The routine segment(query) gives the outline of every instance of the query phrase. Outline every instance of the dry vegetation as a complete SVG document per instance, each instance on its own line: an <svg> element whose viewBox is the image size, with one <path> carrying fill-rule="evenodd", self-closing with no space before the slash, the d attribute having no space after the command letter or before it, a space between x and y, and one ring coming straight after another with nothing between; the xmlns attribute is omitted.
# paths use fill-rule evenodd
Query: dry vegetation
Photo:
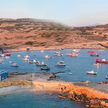
<svg viewBox="0 0 108 108"><path fill-rule="evenodd" d="M46 47L46 48L50 46L57 46L67 44L79 43L95 41L101 41L108 40L108 25L99 26L89 27L81 27L73 28L69 27L56 23L41 20L33 19L25 18L27 19L0 19L0 45L3 46L13 48L21 48L19 47L27 48L28 46L37 47Z"/></svg>

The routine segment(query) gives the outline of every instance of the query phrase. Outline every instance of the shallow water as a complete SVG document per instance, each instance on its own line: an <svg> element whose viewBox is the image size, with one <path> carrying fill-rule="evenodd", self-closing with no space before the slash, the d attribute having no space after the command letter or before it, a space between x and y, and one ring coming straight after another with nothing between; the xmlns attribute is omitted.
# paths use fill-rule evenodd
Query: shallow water
<svg viewBox="0 0 108 108"><path fill-rule="evenodd" d="M87 108L84 105L79 103L79 104L73 101L66 99L67 100L63 100L59 98L58 97L56 94L42 94L42 93L40 94L32 92L27 92L23 93L19 93L11 95L0 96L0 108Z"/></svg>

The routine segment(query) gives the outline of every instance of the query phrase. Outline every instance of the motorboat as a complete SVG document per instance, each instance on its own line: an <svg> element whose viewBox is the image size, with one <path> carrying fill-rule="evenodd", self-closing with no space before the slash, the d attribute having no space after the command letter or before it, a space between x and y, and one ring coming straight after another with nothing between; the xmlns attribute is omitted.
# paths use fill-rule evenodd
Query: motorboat
<svg viewBox="0 0 108 108"><path fill-rule="evenodd" d="M72 56L72 55L71 51L70 53L67 53L67 56Z"/></svg>
<svg viewBox="0 0 108 108"><path fill-rule="evenodd" d="M35 59L33 59L33 63L37 64L35 63L39 62Z"/></svg>
<svg viewBox="0 0 108 108"><path fill-rule="evenodd" d="M45 59L50 59L51 58L48 54L47 56L46 54Z"/></svg>
<svg viewBox="0 0 108 108"><path fill-rule="evenodd" d="M63 56L63 54L59 52L55 52L54 55L57 56Z"/></svg>
<svg viewBox="0 0 108 108"><path fill-rule="evenodd" d="M107 62L105 59L100 60L96 59L96 63L101 63L108 64L108 60Z"/></svg>
<svg viewBox="0 0 108 108"><path fill-rule="evenodd" d="M22 56L18 54L17 57L21 57Z"/></svg>
<svg viewBox="0 0 108 108"><path fill-rule="evenodd" d="M11 56L11 54L5 54L5 56Z"/></svg>
<svg viewBox="0 0 108 108"><path fill-rule="evenodd" d="M77 57L78 55L79 54L72 53L72 57Z"/></svg>
<svg viewBox="0 0 108 108"><path fill-rule="evenodd" d="M79 53L79 50L75 49L73 49L73 52L78 53Z"/></svg>
<svg viewBox="0 0 108 108"><path fill-rule="evenodd" d="M59 61L61 62L57 62L56 66L65 66L64 61Z"/></svg>
<svg viewBox="0 0 108 108"><path fill-rule="evenodd" d="M43 62L44 61L40 62L38 61L36 64L38 66L46 66L48 65Z"/></svg>
<svg viewBox="0 0 108 108"><path fill-rule="evenodd" d="M108 79L108 75L107 74L105 78Z"/></svg>
<svg viewBox="0 0 108 108"><path fill-rule="evenodd" d="M97 63L95 64L93 65L95 66L100 66L102 64Z"/></svg>
<svg viewBox="0 0 108 108"><path fill-rule="evenodd" d="M88 51L88 53L96 53L93 51Z"/></svg>
<svg viewBox="0 0 108 108"><path fill-rule="evenodd" d="M18 67L20 66L16 63L11 64L12 67Z"/></svg>
<svg viewBox="0 0 108 108"><path fill-rule="evenodd" d="M90 70L92 71L87 71L87 74L93 75L97 75L97 72L94 72L94 70Z"/></svg>
<svg viewBox="0 0 108 108"><path fill-rule="evenodd" d="M43 67L41 67L41 70L49 70L51 69L47 66Z"/></svg>
<svg viewBox="0 0 108 108"><path fill-rule="evenodd" d="M98 54L92 54L90 56L100 57L99 56Z"/></svg>

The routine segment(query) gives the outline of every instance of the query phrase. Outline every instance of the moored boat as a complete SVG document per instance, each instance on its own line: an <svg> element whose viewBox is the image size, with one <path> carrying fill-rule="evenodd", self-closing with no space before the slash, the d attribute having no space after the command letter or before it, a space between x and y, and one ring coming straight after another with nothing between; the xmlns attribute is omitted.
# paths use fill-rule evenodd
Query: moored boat
<svg viewBox="0 0 108 108"><path fill-rule="evenodd" d="M73 52L78 53L79 53L79 50L75 49L73 49Z"/></svg>
<svg viewBox="0 0 108 108"><path fill-rule="evenodd" d="M43 62L44 61L41 62L37 61L36 65L39 66L46 66L48 65Z"/></svg>
<svg viewBox="0 0 108 108"><path fill-rule="evenodd" d="M51 69L47 66L43 67L41 67L41 70L49 70Z"/></svg>
<svg viewBox="0 0 108 108"><path fill-rule="evenodd" d="M107 74L105 78L108 79L108 75Z"/></svg>
<svg viewBox="0 0 108 108"><path fill-rule="evenodd" d="M16 63L11 64L12 67L18 67L20 66Z"/></svg>
<svg viewBox="0 0 108 108"><path fill-rule="evenodd" d="M72 57L77 57L78 55L79 54L72 53Z"/></svg>
<svg viewBox="0 0 108 108"><path fill-rule="evenodd" d="M98 54L92 54L90 56L100 57L99 56Z"/></svg>
<svg viewBox="0 0 108 108"><path fill-rule="evenodd" d="M57 62L56 66L65 66L64 61L59 61L61 62Z"/></svg>
<svg viewBox="0 0 108 108"><path fill-rule="evenodd" d="M90 70L92 71L87 71L87 74L93 75L97 75L97 72L94 72L94 70Z"/></svg>
<svg viewBox="0 0 108 108"><path fill-rule="evenodd" d="M99 63L108 64L108 60L107 62L105 59L100 60L96 59L96 63Z"/></svg>
<svg viewBox="0 0 108 108"><path fill-rule="evenodd" d="M88 51L88 53L96 53L93 51Z"/></svg>
<svg viewBox="0 0 108 108"><path fill-rule="evenodd" d="M48 54L47 56L46 54L45 59L50 59L51 58Z"/></svg>

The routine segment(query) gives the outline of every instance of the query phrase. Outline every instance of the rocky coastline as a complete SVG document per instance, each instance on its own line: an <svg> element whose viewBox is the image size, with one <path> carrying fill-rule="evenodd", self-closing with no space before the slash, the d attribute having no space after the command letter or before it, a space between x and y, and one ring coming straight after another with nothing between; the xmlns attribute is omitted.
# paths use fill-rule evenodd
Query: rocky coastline
<svg viewBox="0 0 108 108"><path fill-rule="evenodd" d="M4 91L0 92L0 95L10 94L18 92L26 91L31 92L40 92L53 93L57 93L59 98L63 99L68 98L72 100L73 101L81 102L85 104L86 104L87 107L96 108L107 108L108 106L108 91L107 93L108 88L108 84L104 85L104 88L102 84L96 84L86 81L88 82L67 82L58 80L58 82L55 78L57 73L53 73L49 74L45 73L21 73L15 72L17 73L10 73L8 78L3 80L4 81L0 82L0 90L2 90L3 89ZM10 89L10 91L5 92L6 88L8 89L10 87L18 87L15 89ZM5 88L5 90L4 89L2 88Z"/></svg>

